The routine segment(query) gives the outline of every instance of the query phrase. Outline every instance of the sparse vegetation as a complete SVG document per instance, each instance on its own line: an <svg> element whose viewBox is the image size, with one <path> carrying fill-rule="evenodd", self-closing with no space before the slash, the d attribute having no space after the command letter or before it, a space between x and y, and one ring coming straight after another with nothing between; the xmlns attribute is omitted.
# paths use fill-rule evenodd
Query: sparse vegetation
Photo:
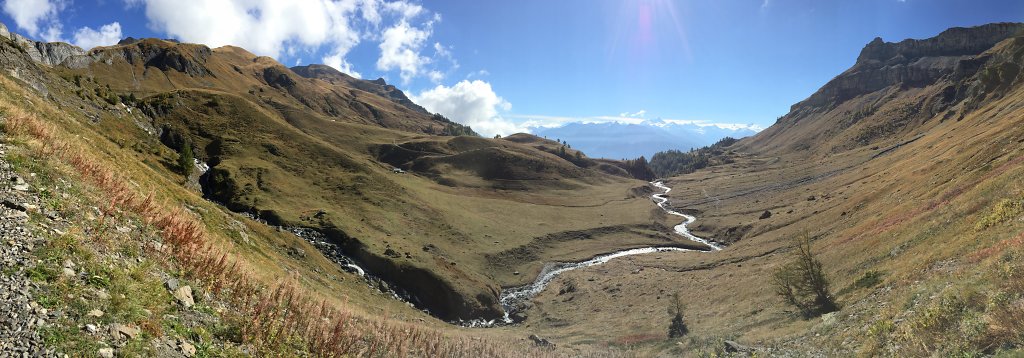
<svg viewBox="0 0 1024 358"><path fill-rule="evenodd" d="M821 263L812 252L811 241L808 236L802 236L797 239L792 260L772 273L772 282L775 288L775 292L789 304L797 308L803 317L808 318L838 310L838 307L830 291L829 282L825 274Z"/></svg>

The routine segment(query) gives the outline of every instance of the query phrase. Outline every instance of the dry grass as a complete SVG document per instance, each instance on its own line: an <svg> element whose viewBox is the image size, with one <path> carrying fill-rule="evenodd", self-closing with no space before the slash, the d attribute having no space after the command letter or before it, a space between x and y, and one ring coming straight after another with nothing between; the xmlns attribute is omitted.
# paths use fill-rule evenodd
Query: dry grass
<svg viewBox="0 0 1024 358"><path fill-rule="evenodd" d="M2 108L7 114L3 129L9 134L26 138L29 147L43 156L60 161L72 167L83 180L99 189L106 204L101 210L104 215L126 215L138 217L159 231L164 246L152 249L150 257L163 258L166 265L177 265L187 277L204 283L218 296L235 308L234 316L241 321L243 339L265 354L290 355L303 351L319 356L409 356L456 357L547 356L553 353L541 350L527 350L509 341L497 342L462 336L452 336L441 331L380 318L360 317L347 309L320 299L291 280L273 284L263 283L243 258L229 253L216 245L200 220L179 206L162 202L151 193L144 195L128 185L126 179L117 175L110 165L86 150L75 138L19 108L3 103Z"/></svg>

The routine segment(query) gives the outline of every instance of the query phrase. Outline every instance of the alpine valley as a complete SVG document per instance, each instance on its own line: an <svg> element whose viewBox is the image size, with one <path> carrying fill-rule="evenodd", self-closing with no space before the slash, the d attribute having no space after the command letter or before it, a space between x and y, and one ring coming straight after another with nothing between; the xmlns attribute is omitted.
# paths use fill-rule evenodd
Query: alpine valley
<svg viewBox="0 0 1024 358"><path fill-rule="evenodd" d="M86 50L69 44L40 42L0 27L0 202L0 356L402 356L425 357L621 356L1013 356L1024 343L1024 267L1021 262L1024 219L1024 23L996 23L969 28L951 28L930 38L868 42L853 64L764 130L717 131L714 139L686 143L669 125L582 124L486 139L462 124L426 110L388 81L358 79L321 64L291 67L235 46L217 47L144 37ZM810 286L819 295L809 302L799 294ZM650 139L655 128L671 148ZM631 130L644 139L629 143Z"/></svg>

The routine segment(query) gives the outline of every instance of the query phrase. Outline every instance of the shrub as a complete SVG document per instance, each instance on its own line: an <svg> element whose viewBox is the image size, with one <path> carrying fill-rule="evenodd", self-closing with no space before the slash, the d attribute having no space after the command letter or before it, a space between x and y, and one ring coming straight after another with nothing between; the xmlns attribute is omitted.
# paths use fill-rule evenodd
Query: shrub
<svg viewBox="0 0 1024 358"><path fill-rule="evenodd" d="M1021 201L1017 200L1003 199L994 206L990 213L979 220L975 225L975 230L980 231L990 227L1004 223L1020 216L1024 211L1024 206Z"/></svg>
<svg viewBox="0 0 1024 358"><path fill-rule="evenodd" d="M873 270L869 270L862 275L854 284L854 287L859 288L870 288L876 286L882 282L884 274L881 272Z"/></svg>
<svg viewBox="0 0 1024 358"><path fill-rule="evenodd" d="M804 236L797 240L793 260L775 271L772 278L776 293L782 297L785 301L799 309L803 317L810 318L839 309L830 291L829 282L823 271L821 262L816 259L811 249L811 239Z"/></svg>

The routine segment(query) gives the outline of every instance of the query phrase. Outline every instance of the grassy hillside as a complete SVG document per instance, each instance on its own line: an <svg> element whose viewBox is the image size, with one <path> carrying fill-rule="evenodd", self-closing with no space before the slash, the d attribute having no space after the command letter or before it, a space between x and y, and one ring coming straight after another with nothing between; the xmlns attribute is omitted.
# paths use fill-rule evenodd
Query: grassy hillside
<svg viewBox="0 0 1024 358"><path fill-rule="evenodd" d="M681 219L667 214L650 201L652 171L645 161L596 160L563 144L523 133L499 139L444 135L450 123L423 111L387 83L354 79L321 67L288 68L235 47L214 48L149 39L100 49L55 68L35 64L11 41L0 42L0 64L9 70L0 79L5 134L16 139L15 169L44 188L72 181L81 199L53 199L70 214L96 206L111 227L131 227L172 250L121 253L136 244L130 235L105 234L81 219L71 248L61 252L94 267L110 264L111 286L126 292L152 292L166 276L187 280L210 294L206 305L224 312L199 312L210 321L186 325L192 330L237 329L241 337L215 337L225 353L252 347L257 355L508 356L617 354L657 356L716 354L743 348L760 354L938 356L1012 353L1019 347L1024 291L1018 277L1024 194L1018 184L1024 175L1023 76L1024 39L1014 36L1020 25L1000 24L972 29L954 29L930 40L869 44L853 66L757 136L691 153L675 153L654 166L662 173L687 173L668 178L670 206L697 217L690 230L727 246L715 252L670 252L626 257L559 276L529 304L521 324L482 330L459 328L444 321L501 317L500 289L529 283L552 262L579 261L619 249L657 245L703 248L671 232ZM790 260L796 238L810 238L839 303L840 311L807 320L775 294L771 274ZM139 326L152 325L138 341L161 337L166 322L138 312L179 312L163 289L128 309L113 307L118 319ZM39 283L58 292L77 292L96 282L58 279L61 262L41 251ZM290 230L316 231L347 258L329 257ZM679 339L666 338L670 321L681 306L689 334ZM81 316L92 308L55 296L49 306ZM557 348L536 348L526 337L536 334L557 343ZM331 260L356 263L372 275L366 279ZM91 352L87 336L73 328L64 333ZM188 151L199 161L190 176L180 157ZM124 277L143 277L135 287Z"/></svg>
<svg viewBox="0 0 1024 358"><path fill-rule="evenodd" d="M623 247L681 242L666 233L668 224L643 193L646 184L621 171L613 175L574 160L586 155L551 153L546 148L505 140L430 135L447 124L391 98L338 83L299 76L269 59L256 57L238 48L209 49L202 46L149 40L95 50L69 67L46 67L27 61L13 43L3 43L3 66L18 69L19 78L6 78L7 107L60 134L59 141L74 137L75 146L89 147L88 156L130 184L140 200L150 194L170 207L185 206L195 217L205 245L227 254L249 269L247 281L271 291L283 277L296 277L288 291L338 306L343 314L365 315L381 326L366 331L391 330L389 320L406 321L436 334L457 350L466 332L438 320L500 317L499 287L525 284L540 271L544 262L578 260ZM319 249L284 228L316 229L375 278L366 281L321 255ZM186 178L178 156L187 146L201 164ZM422 148L403 163L392 163L386 153L401 153L402 148ZM199 276L188 278L214 285L229 278ZM507 342L508 330L479 333ZM45 143L34 156L60 162L70 158L49 158ZM405 295L416 307L390 297L391 290ZM226 302L232 309L255 302ZM393 166L403 166L407 173L394 173ZM102 203L110 192L92 199ZM11 135L32 136L31 131ZM55 139L38 137L42 143Z"/></svg>
<svg viewBox="0 0 1024 358"><path fill-rule="evenodd" d="M531 315L548 317L536 330L559 340L584 344L596 340L629 347L646 354L724 353L724 340L734 340L767 354L899 356L1014 354L1024 342L1019 335L1022 290L1017 272L1022 233L1019 183L1024 173L1024 134L1020 104L1024 98L1015 67L1021 62L1021 38L1011 37L975 55L956 54L956 61L976 64L975 72L935 77L931 83L899 81L831 103L797 106L775 126L730 148L729 161L670 179L672 206L689 209L699 220L691 226L696 234L731 244L721 252L637 256L603 265L601 270L579 270L565 275L552 285L573 288L542 293ZM777 295L770 283L772 272L789 260L795 237L813 237L813 250L820 258L842 309L819 318L805 319ZM664 338L671 316L664 312L669 294L677 292L684 298L690 335L678 345ZM839 127L837 122L859 116L855 124ZM858 114L854 109L870 104L874 110Z"/></svg>

